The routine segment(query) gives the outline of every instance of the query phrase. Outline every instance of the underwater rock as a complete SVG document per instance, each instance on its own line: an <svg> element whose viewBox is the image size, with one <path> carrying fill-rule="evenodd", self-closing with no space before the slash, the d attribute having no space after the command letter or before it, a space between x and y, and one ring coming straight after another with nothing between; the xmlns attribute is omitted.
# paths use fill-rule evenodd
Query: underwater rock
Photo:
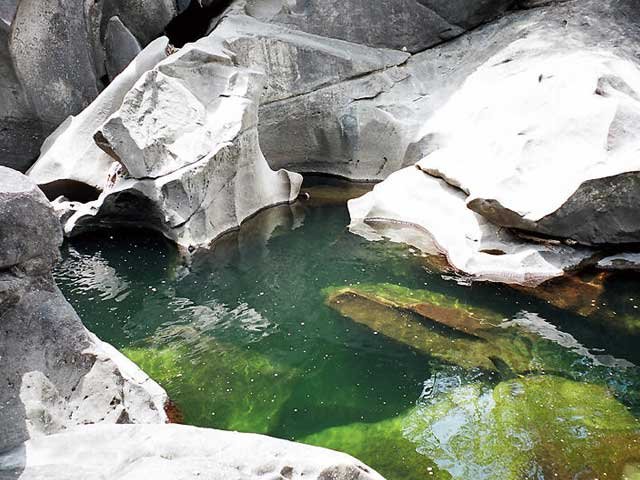
<svg viewBox="0 0 640 480"><path fill-rule="evenodd" d="M117 161L118 170L113 171L110 185L96 201L80 205L66 204L70 211L65 222L65 233L74 234L104 225L126 225L156 229L184 248L205 247L222 234L237 227L246 219L262 209L277 204L293 202L297 197L302 180L300 175L281 170L276 172L269 168L260 150L257 128L257 101L262 92L263 76L259 72L235 66L231 55L216 38L207 37L182 49L144 74L125 96L121 106L99 129L95 137L99 146Z"/></svg>
<svg viewBox="0 0 640 480"><path fill-rule="evenodd" d="M246 0L244 8L248 14L265 22L275 23L321 36L335 38L376 47L390 48L415 53L455 37L472 28L503 13L512 3L506 0L472 1L451 2L447 0L391 0L383 2L372 3L365 0L309 0L303 3L293 3L282 0Z"/></svg>
<svg viewBox="0 0 640 480"><path fill-rule="evenodd" d="M576 268L592 256L592 251L559 244L547 244L527 242L509 232L492 224L466 206L467 195L442 180L431 176L415 167L407 167L376 186L372 192L348 203L351 219L350 230L371 240L378 240L384 237L399 242L410 244L429 254L444 254L455 269L476 279L522 285L534 286L552 278L564 275L565 271Z"/></svg>
<svg viewBox="0 0 640 480"><path fill-rule="evenodd" d="M202 332L190 327L174 327L155 334L148 344L124 349L123 353L164 387L179 407L183 406L185 422L192 425L217 426L236 431L270 434L279 421L281 410L291 394L296 370L279 364L260 354L222 343Z"/></svg>
<svg viewBox="0 0 640 480"><path fill-rule="evenodd" d="M348 453L368 463L376 462L378 471L384 475L393 475L404 480L423 480L428 475L438 475L434 478L446 478L446 472L439 472L434 462L426 456L416 452L417 446L403 436L403 432L407 425L408 420L412 418L413 409L396 417L373 423L358 423L330 428L299 439L303 443L319 446L330 446L334 449Z"/></svg>
<svg viewBox="0 0 640 480"><path fill-rule="evenodd" d="M162 423L167 420L163 410L167 395L160 387L112 347L102 342L87 330L56 286L51 275L51 268L58 258L58 248L62 241L60 226L45 197L29 179L14 171L0 166L0 251L0 368L3 376L0 391L0 452L12 448L30 437L55 433L76 425L91 423Z"/></svg>
<svg viewBox="0 0 640 480"><path fill-rule="evenodd" d="M443 470L449 472L454 479L484 479L495 478L519 480L523 478L630 478L623 475L637 466L640 456L640 422L604 387L547 375L518 378L500 383L494 388L478 383L462 384L455 382L424 398L405 428L405 437L415 443L420 453L430 458Z"/></svg>
<svg viewBox="0 0 640 480"><path fill-rule="evenodd" d="M23 480L42 478L54 480L76 480L92 478L115 480L150 478L161 480L185 480L201 477L213 480L258 480L268 478L298 480L385 480L379 474L349 455L319 448L253 434L220 431L179 425L91 425L47 437L29 440L23 447L0 455L0 476L17 474Z"/></svg>
<svg viewBox="0 0 640 480"><path fill-rule="evenodd" d="M67 119L43 144L40 157L27 173L44 191L55 190L57 195L63 195L72 200L76 199L75 191L79 183L101 191L106 188L109 178L109 171L115 160L97 146L93 138L98 128L121 106L126 94L144 73L152 68L159 62L167 57L166 49L168 45L168 39L164 37L151 43L87 108L78 115Z"/></svg>

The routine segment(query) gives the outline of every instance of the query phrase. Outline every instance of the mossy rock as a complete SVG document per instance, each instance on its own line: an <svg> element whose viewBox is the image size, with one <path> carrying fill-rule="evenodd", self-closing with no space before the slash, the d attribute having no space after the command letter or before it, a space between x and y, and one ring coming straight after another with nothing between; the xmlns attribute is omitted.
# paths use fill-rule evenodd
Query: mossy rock
<svg viewBox="0 0 640 480"><path fill-rule="evenodd" d="M286 403L294 386L296 375L295 370L279 365L258 353L221 343L210 337L200 336L196 342L175 341L167 345L150 344L124 349L123 353L166 389L169 395L184 415L184 422L194 425L257 433L269 433L278 423L282 406Z"/></svg>
<svg viewBox="0 0 640 480"><path fill-rule="evenodd" d="M455 479L485 479L518 480L551 478L558 479L634 478L640 459L640 423L622 404L617 401L605 386L581 383L554 376L532 376L502 382L493 389L480 383L462 385L436 396L417 409L405 433L409 439L419 445L418 450L435 461L439 467L451 473Z"/></svg>
<svg viewBox="0 0 640 480"><path fill-rule="evenodd" d="M388 480L402 480L451 479L450 474L439 470L433 461L416 451L416 445L404 438L403 433L407 421L413 414L411 411L397 417L374 423L358 423L330 428L309 436L299 439L302 443L329 448L345 452L372 466Z"/></svg>

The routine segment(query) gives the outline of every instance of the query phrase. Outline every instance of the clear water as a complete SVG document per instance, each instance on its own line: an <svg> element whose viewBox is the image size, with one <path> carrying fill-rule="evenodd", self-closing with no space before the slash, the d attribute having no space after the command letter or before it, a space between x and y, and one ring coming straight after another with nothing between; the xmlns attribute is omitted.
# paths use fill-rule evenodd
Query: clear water
<svg viewBox="0 0 640 480"><path fill-rule="evenodd" d="M345 199L363 192L358 186L312 186L310 202L267 210L221 241L213 252L198 254L188 265L178 258L172 246L153 234L114 232L76 239L66 244L55 278L90 330L122 350L166 388L186 424L261 433L346 451L373 466L389 480L440 478L475 479L640 478L639 372L640 358L640 277L632 275L602 278L590 276L575 284L553 286L543 295L490 284L467 284L450 275L440 275L433 261L400 244L367 241L348 232Z"/></svg>

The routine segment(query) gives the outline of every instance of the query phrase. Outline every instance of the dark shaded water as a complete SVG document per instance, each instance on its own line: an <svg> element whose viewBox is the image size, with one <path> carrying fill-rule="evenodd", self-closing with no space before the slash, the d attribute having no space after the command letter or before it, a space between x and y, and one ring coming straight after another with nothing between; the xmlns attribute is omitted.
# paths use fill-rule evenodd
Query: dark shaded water
<svg viewBox="0 0 640 480"><path fill-rule="evenodd" d="M172 246L154 235L119 232L76 239L64 246L64 259L56 271L57 282L90 329L133 359L169 392L188 424L261 433L337 449L356 455L391 480L434 478L488 479L599 478L640 479L639 373L634 364L640 364L640 277L590 277L574 285L551 287L544 300L526 292L489 284L466 285L436 272L432 262L403 245L370 242L349 233L345 198L362 193L359 188L314 187L311 202L267 210L219 243L214 252L197 255L188 266L178 259ZM581 311L581 315L549 303Z"/></svg>

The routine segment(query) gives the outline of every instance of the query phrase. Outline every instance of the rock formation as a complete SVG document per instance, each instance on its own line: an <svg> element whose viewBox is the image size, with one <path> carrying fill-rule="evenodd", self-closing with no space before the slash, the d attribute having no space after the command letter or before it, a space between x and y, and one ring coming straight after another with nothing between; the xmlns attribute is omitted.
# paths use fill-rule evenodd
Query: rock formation
<svg viewBox="0 0 640 480"><path fill-rule="evenodd" d="M164 423L167 419L164 408L167 397L161 388L114 348L102 342L87 330L56 286L51 275L52 264L58 259L58 248L62 241L59 223L45 197L29 179L14 171L0 166L0 304L0 383L0 452L12 448L30 437L55 433L77 425L100 423Z"/></svg>
<svg viewBox="0 0 640 480"><path fill-rule="evenodd" d="M108 161L105 153L88 156L94 159L104 158L101 169L89 168L83 174L94 176L83 181L104 190L99 199L89 203L57 202L57 207L64 210L65 233L72 234L103 225L128 225L155 229L185 248L207 246L220 235L239 226L243 221L265 207L295 201L302 181L301 176L283 170L273 172L263 157L258 142L258 101L263 90L264 76L261 72L235 66L233 57L215 37L207 37L182 49L144 74L121 98L119 85L114 96L103 98L109 89L116 88L115 82L85 112L89 118L77 122L77 129L69 128L57 138L51 139L52 145L29 174L43 182L42 170L47 171L49 150L54 156L53 172L59 177L69 164L63 157L67 142L83 146L77 157L80 162L97 149L90 137L117 162ZM105 114L119 104L115 112L98 127ZM118 78L127 76L134 63ZM112 165L111 173L105 171L106 165ZM73 168L69 176L79 169Z"/></svg>
<svg viewBox="0 0 640 480"><path fill-rule="evenodd" d="M101 478L107 480L135 479L148 477L160 480L183 480L201 477L213 480L257 480L266 478L300 480L384 480L379 474L348 455L262 436L175 425L121 425L115 426L98 425L79 428L69 432L29 441L22 447L0 456L0 478L5 474L27 480L45 477L50 480Z"/></svg>

